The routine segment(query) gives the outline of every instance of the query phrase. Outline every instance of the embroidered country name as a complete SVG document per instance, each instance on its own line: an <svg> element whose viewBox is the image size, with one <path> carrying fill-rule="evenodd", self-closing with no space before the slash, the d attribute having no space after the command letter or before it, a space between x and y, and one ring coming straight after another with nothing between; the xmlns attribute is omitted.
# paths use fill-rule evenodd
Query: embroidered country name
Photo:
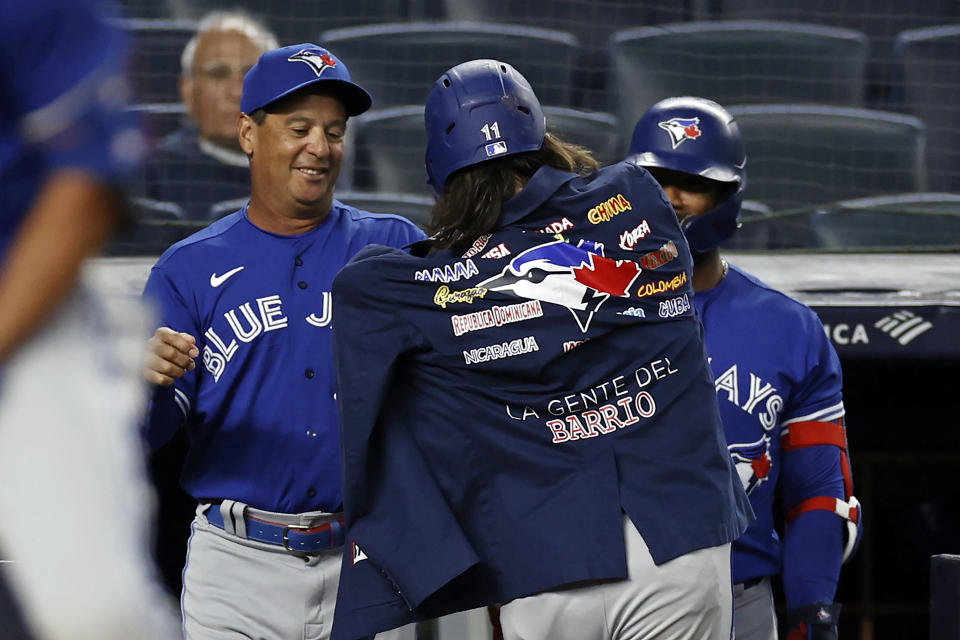
<svg viewBox="0 0 960 640"><path fill-rule="evenodd" d="M638 226L633 229L622 232L619 238L619 245L621 249L632 251L640 240L646 237L651 231L647 221L643 220Z"/></svg>
<svg viewBox="0 0 960 640"><path fill-rule="evenodd" d="M687 273L684 271L669 280L663 280L640 284L637 289L637 297L645 297L679 289L686 284L688 280Z"/></svg>
<svg viewBox="0 0 960 640"><path fill-rule="evenodd" d="M562 345L563 352L566 353L576 348L587 341L586 339L583 340L564 341Z"/></svg>
<svg viewBox="0 0 960 640"><path fill-rule="evenodd" d="M464 278L470 277L479 273L478 269L472 260L468 259L451 265L450 264L435 268L417 271L415 275L415 280L420 281L449 283L458 281Z"/></svg>
<svg viewBox="0 0 960 640"><path fill-rule="evenodd" d="M478 237L471 246L462 256L462 258L470 258L481 252L485 247L491 236L491 234L486 234Z"/></svg>
<svg viewBox="0 0 960 640"><path fill-rule="evenodd" d="M691 308L687 294L664 301L659 303L659 316L662 318L669 318L678 316L688 312Z"/></svg>
<svg viewBox="0 0 960 640"><path fill-rule="evenodd" d="M511 341L463 351L464 360L467 365L486 362L525 354L535 351L539 351L539 347L534 336L530 336L523 338L519 338Z"/></svg>
<svg viewBox="0 0 960 640"><path fill-rule="evenodd" d="M557 234L572 228L576 225L568 218L564 216L561 220L555 221L538 230L538 233L542 233Z"/></svg>
<svg viewBox="0 0 960 640"><path fill-rule="evenodd" d="M620 194L600 203L588 211L587 217L590 223L597 224L610 221L616 216L625 211L632 210L632 204L621 194Z"/></svg>
<svg viewBox="0 0 960 640"><path fill-rule="evenodd" d="M437 290L433 302L442 308L446 308L447 304L457 303L470 304L477 298L483 298L486 294L488 290L482 287L472 287L467 289L455 291L451 291L450 288L444 285Z"/></svg>
<svg viewBox="0 0 960 640"><path fill-rule="evenodd" d="M511 254L511 252L505 244L501 242L500 244L492 248L481 256L480 257L484 259L495 259L504 257Z"/></svg>
<svg viewBox="0 0 960 640"><path fill-rule="evenodd" d="M670 241L663 245L660 249L647 254L638 260L644 268L653 270L672 260L678 256L679 252L674 242Z"/></svg>
<svg viewBox="0 0 960 640"><path fill-rule="evenodd" d="M455 336L460 336L468 332L475 331L522 321L537 317L541 317L543 313L540 300L532 300L526 302L504 306L494 306L490 309L463 315L455 315L450 318Z"/></svg>
<svg viewBox="0 0 960 640"><path fill-rule="evenodd" d="M643 318L645 317L645 313L644 309L635 307L630 307L620 312L619 311L619 315L629 316Z"/></svg>

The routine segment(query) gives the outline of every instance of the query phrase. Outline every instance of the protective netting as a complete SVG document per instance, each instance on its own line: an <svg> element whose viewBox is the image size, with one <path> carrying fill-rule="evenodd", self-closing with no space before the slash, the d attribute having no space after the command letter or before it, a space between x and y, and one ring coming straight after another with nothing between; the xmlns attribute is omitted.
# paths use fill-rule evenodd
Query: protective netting
<svg viewBox="0 0 960 640"><path fill-rule="evenodd" d="M547 110L549 127L591 148L605 164L624 157L635 121L655 101L673 95L696 95L715 99L736 115L745 139L748 157L748 200L744 231L734 244L740 248L772 249L809 246L836 249L855 246L936 247L960 245L960 4L955 0L617 0L432 0L315 2L307 0L126 0L124 24L135 40L130 79L151 140L161 146L170 134L197 136L180 91L182 50L208 11L243 9L274 33L280 45L312 41L333 50L374 97L373 110L350 121L348 147L338 185L339 198L425 220L431 200L423 169L422 105L432 82L448 67L471 58L498 58L510 62L530 80ZM136 188L140 218L162 219L173 237L230 211L248 192L242 157L232 156L172 161L160 152ZM152 228L148 238L161 243L169 238Z"/></svg>

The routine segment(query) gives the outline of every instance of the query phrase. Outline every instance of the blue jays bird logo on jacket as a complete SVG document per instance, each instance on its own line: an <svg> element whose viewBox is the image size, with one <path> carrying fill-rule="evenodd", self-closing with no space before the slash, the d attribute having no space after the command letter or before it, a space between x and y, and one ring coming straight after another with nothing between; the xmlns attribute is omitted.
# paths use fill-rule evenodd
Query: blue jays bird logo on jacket
<svg viewBox="0 0 960 640"><path fill-rule="evenodd" d="M489 290L506 292L522 297L559 305L570 309L582 332L586 332L594 313L611 295L626 297L630 287L641 271L637 264L628 260L614 260L603 256L603 244L582 240L575 246L562 240L530 248L516 256L500 274L476 285Z"/></svg>

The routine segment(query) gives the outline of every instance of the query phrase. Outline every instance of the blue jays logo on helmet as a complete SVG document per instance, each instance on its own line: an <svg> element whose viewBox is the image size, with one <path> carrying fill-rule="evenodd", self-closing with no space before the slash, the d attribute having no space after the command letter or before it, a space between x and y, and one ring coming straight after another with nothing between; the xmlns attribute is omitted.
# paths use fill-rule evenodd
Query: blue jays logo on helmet
<svg viewBox="0 0 960 640"><path fill-rule="evenodd" d="M659 122L658 126L669 134L672 144L672 148L675 149L682 143L687 140L695 140L701 136L702 132L699 127L700 118L673 118L669 120Z"/></svg>
<svg viewBox="0 0 960 640"><path fill-rule="evenodd" d="M734 234L739 226L740 207L746 182L746 155L741 133L733 116L717 103L707 99L689 96L666 98L651 106L636 124L627 159L648 169L665 169L697 176L736 187L728 197L708 213L685 220L684 232L692 253L696 256L711 251Z"/></svg>
<svg viewBox="0 0 960 640"><path fill-rule="evenodd" d="M729 445L728 449L744 488L748 495L758 486L769 479L769 475L772 467L772 458L770 454L770 444L771 440L768 435L764 435L761 439L754 443Z"/></svg>
<svg viewBox="0 0 960 640"><path fill-rule="evenodd" d="M523 298L534 299L569 308L582 332L586 332L594 314L611 295L626 297L630 287L641 271L640 265L628 260L614 260L603 256L603 244L581 239L577 246L560 240L531 248L516 256L501 273L476 285L494 291L506 292Z"/></svg>
<svg viewBox="0 0 960 640"><path fill-rule="evenodd" d="M329 52L321 48L302 49L286 59L291 62L302 62L308 65L314 72L319 77L326 69L336 67L337 61Z"/></svg>

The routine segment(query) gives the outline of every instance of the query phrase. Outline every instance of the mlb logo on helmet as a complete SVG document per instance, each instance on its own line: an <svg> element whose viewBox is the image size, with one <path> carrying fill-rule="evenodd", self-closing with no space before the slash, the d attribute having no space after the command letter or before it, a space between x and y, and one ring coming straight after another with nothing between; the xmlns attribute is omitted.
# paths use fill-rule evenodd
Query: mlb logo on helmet
<svg viewBox="0 0 960 640"><path fill-rule="evenodd" d="M287 59L289 62L302 62L308 65L315 73L318 77L328 68L336 67L338 61L327 51L320 48L302 49Z"/></svg>
<svg viewBox="0 0 960 640"><path fill-rule="evenodd" d="M508 150L506 142L500 141L486 145L485 149L487 157L491 157L507 153Z"/></svg>
<svg viewBox="0 0 960 640"><path fill-rule="evenodd" d="M675 149L682 143L687 140L695 140L701 136L702 132L699 126L699 118L673 118L667 121L659 122L658 126L666 131L669 135L672 141L673 149Z"/></svg>

